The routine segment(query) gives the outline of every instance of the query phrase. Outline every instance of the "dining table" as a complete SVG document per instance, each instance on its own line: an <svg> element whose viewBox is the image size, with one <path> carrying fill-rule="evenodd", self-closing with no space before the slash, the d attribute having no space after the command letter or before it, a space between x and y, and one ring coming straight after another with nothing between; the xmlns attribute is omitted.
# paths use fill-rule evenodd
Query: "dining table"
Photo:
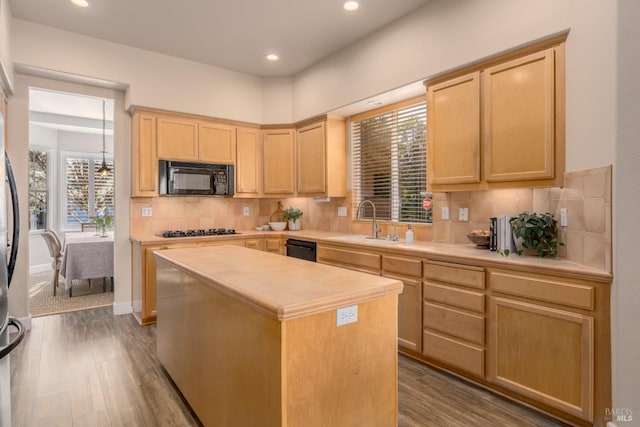
<svg viewBox="0 0 640 427"><path fill-rule="evenodd" d="M104 236L97 235L94 231L89 232L74 232L66 233L64 237L63 254L62 263L60 271L61 275L65 278L65 290L69 290L69 295L72 296L72 284L73 280L82 280L100 278L113 278L114 272L114 243L113 234L109 233ZM103 291L106 286L106 281L104 281Z"/></svg>

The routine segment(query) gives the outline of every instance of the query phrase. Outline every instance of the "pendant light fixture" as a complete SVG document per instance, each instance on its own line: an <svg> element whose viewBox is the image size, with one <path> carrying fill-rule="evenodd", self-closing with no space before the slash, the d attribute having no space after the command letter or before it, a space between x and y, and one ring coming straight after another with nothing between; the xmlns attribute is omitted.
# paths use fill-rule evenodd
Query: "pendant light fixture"
<svg viewBox="0 0 640 427"><path fill-rule="evenodd" d="M102 103L103 111L103 121L102 144L102 166L97 170L102 176L106 176L111 170L107 167L105 157L106 152L105 133L106 116L105 109L105 99Z"/></svg>

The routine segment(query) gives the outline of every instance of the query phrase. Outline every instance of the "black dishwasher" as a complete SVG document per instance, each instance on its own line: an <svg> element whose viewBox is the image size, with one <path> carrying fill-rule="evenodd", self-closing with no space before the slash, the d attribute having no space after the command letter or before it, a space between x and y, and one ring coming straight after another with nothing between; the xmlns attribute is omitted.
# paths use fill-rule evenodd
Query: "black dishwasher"
<svg viewBox="0 0 640 427"><path fill-rule="evenodd" d="M316 262L316 242L305 241L296 239L288 239L286 243L286 254L287 256L311 261Z"/></svg>

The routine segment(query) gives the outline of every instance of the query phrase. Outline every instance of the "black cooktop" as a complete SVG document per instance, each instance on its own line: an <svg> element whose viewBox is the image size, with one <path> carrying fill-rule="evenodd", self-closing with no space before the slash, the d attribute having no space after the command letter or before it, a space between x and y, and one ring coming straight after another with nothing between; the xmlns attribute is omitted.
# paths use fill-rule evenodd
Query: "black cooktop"
<svg viewBox="0 0 640 427"><path fill-rule="evenodd" d="M166 238L183 237L212 236L223 235L230 235L239 234L234 229L216 228L211 228L209 229L203 229L175 230L163 231L161 235Z"/></svg>

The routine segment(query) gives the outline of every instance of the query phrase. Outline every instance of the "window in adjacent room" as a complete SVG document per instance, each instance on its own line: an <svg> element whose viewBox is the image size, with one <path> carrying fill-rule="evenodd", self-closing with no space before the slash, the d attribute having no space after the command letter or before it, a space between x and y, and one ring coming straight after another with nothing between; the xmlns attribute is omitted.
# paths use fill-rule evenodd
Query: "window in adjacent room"
<svg viewBox="0 0 640 427"><path fill-rule="evenodd" d="M30 230L43 230L47 228L47 213L49 202L49 185L48 181L49 177L48 171L49 159L49 152L37 149L29 149L29 218Z"/></svg>
<svg viewBox="0 0 640 427"><path fill-rule="evenodd" d="M357 216L356 208L361 201L367 199L375 202L377 219L383 221L410 223L431 223L431 212L424 209L423 202L426 195L426 104L421 98L400 103L390 109L388 107L379 112L366 113L352 117L352 162L354 209L354 220ZM368 205L363 205L360 218L373 218L373 209Z"/></svg>
<svg viewBox="0 0 640 427"><path fill-rule="evenodd" d="M66 191L65 228L77 228L82 223L87 223L97 216L114 214L114 165L112 160L106 159L106 165L110 170L106 175L102 175L97 171L101 166L101 159L83 156L68 155L64 160Z"/></svg>

